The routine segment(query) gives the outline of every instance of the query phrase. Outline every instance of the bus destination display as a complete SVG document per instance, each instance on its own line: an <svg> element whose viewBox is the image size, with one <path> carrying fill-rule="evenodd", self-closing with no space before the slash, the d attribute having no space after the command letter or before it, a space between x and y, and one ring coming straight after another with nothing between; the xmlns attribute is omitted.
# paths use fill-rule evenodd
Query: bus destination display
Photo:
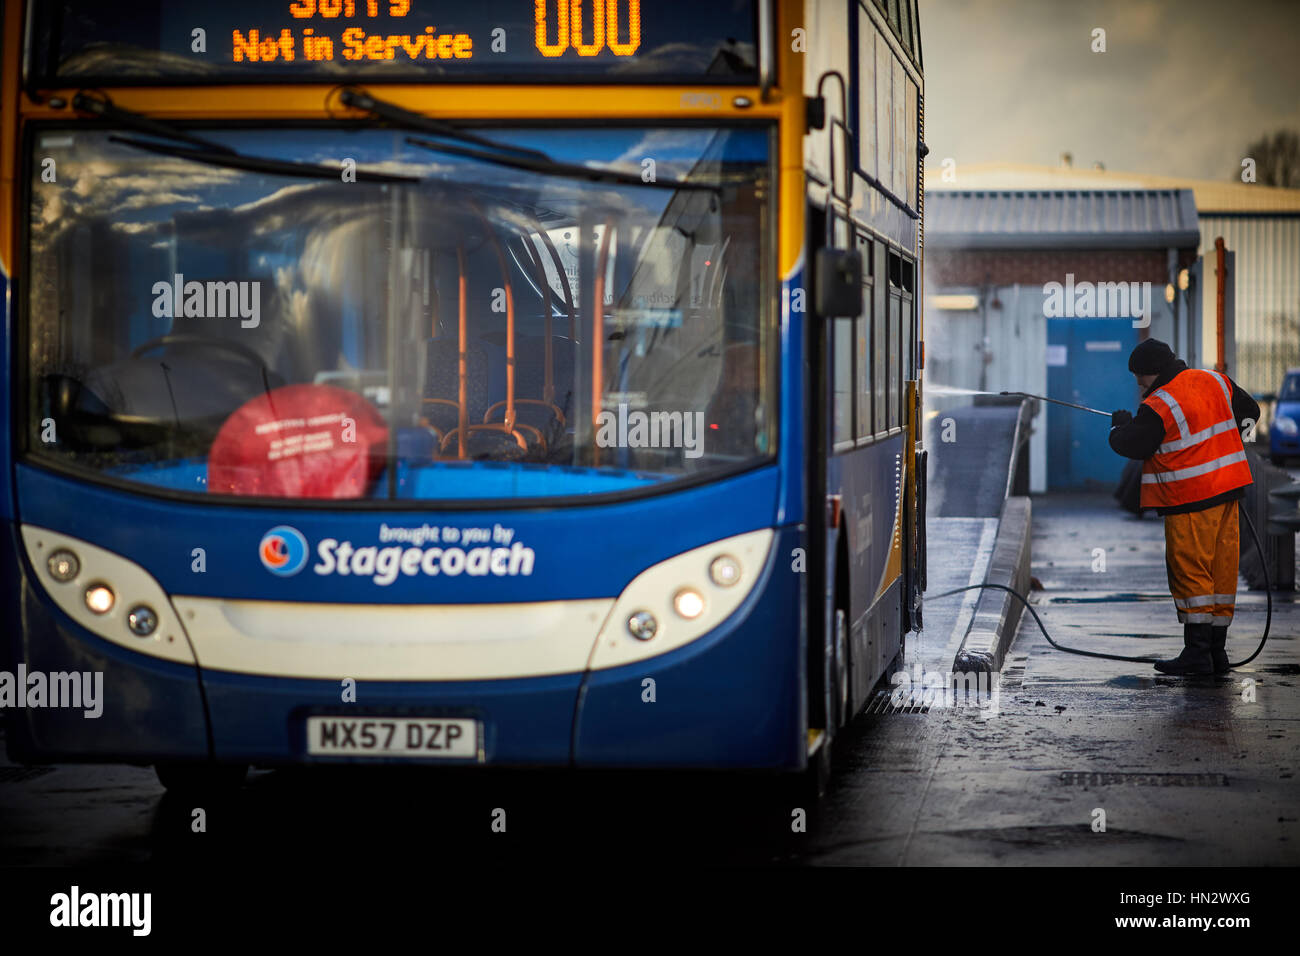
<svg viewBox="0 0 1300 956"><path fill-rule="evenodd" d="M198 82L357 77L401 79L551 80L597 78L661 81L705 77L721 82L753 81L755 14L752 0L728 0L703 5L682 0L485 0L472 4L449 0L235 0L223 3L128 0L112 7L90 0L66 0L62 3L35 3L32 67L35 78L151 82Z"/></svg>

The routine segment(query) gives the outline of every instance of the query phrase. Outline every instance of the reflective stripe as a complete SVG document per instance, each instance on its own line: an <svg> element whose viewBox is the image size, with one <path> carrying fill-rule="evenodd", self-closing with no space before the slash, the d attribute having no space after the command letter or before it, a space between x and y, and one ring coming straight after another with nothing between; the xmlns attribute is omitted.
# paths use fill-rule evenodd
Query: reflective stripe
<svg viewBox="0 0 1300 956"><path fill-rule="evenodd" d="M1213 594L1209 595L1200 595L1184 599L1175 598L1174 602L1177 608L1185 610L1194 607L1200 607L1220 604L1235 605L1235 594Z"/></svg>
<svg viewBox="0 0 1300 956"><path fill-rule="evenodd" d="M1234 418L1217 423L1208 428L1186 437L1162 444L1158 449L1158 453L1166 453L1181 450L1203 442L1216 435L1236 429L1236 424Z"/></svg>
<svg viewBox="0 0 1300 956"><path fill-rule="evenodd" d="M1187 614L1186 611L1179 611L1178 616L1178 624L1225 624L1231 622L1232 618L1232 614Z"/></svg>
<svg viewBox="0 0 1300 956"><path fill-rule="evenodd" d="M1153 394L1166 403L1179 430L1181 436L1185 441L1190 436L1187 422L1179 403L1164 388L1157 389Z"/></svg>
<svg viewBox="0 0 1300 956"><path fill-rule="evenodd" d="M1219 385L1222 390L1230 411L1231 411L1231 393L1228 387L1225 379L1216 372L1208 370L1204 370L1210 374Z"/></svg>
<svg viewBox="0 0 1300 956"><path fill-rule="evenodd" d="M1224 456L1204 464L1170 471L1142 474L1142 484L1165 484L1201 476L1236 463L1246 461L1245 450Z"/></svg>

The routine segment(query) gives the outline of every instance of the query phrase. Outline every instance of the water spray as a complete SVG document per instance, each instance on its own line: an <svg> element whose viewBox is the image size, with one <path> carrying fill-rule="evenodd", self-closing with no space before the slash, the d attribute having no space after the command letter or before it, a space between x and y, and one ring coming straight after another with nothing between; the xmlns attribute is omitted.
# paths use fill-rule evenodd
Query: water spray
<svg viewBox="0 0 1300 956"><path fill-rule="evenodd" d="M979 396L996 394L1002 396L1020 396L1069 407L1110 418L1111 413L1090 407L1040 395L1018 391L1002 391L997 393L973 389L942 385L927 385L927 394L959 396Z"/></svg>
<svg viewBox="0 0 1300 956"><path fill-rule="evenodd" d="M1022 396L1073 408L1108 418L1111 418L1111 413L1086 406L1035 394L1016 391L1004 391L997 393L1002 396Z"/></svg>

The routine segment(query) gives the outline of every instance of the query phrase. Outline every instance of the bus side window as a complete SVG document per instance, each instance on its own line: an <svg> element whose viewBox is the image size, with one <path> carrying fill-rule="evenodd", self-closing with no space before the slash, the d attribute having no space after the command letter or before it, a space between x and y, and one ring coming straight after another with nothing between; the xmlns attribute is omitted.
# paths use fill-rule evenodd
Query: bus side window
<svg viewBox="0 0 1300 956"><path fill-rule="evenodd" d="M874 357L872 378L873 386L874 429L878 434L887 431L887 359L889 345L886 332L887 326L888 304L887 298L888 284L885 272L886 250L882 244L876 242L873 246L873 275L875 279L873 286L872 337L871 349Z"/></svg>
<svg viewBox="0 0 1300 956"><path fill-rule="evenodd" d="M853 336L855 319L837 318L832 320L833 334L831 345L833 353L833 426L832 439L834 444L850 441L854 438L854 349ZM835 248L844 249L849 247L852 234L847 221L839 216L834 216L833 239Z"/></svg>
<svg viewBox="0 0 1300 956"><path fill-rule="evenodd" d="M835 445L852 440L853 436L853 319L835 318L833 322L833 355L834 369L833 373L834 403L833 413L834 423L832 439Z"/></svg>
<svg viewBox="0 0 1300 956"><path fill-rule="evenodd" d="M889 320L888 341L889 345L888 358L889 365L888 376L888 427L892 428L900 424L900 409L901 371L903 349L902 334L903 311L902 292L902 274L903 264L900 256L890 251L889 258Z"/></svg>
<svg viewBox="0 0 1300 956"><path fill-rule="evenodd" d="M877 155L876 53L875 46L877 41L874 23L865 9L859 9L859 42L857 67L859 80L858 94L859 106L857 123L858 165L869 176L874 178L878 176Z"/></svg>
<svg viewBox="0 0 1300 956"><path fill-rule="evenodd" d="M878 39L875 44L875 86L876 108L875 116L876 176L880 184L887 189L892 189L894 175L893 168L893 143L894 127L892 105L893 93L893 57L887 42Z"/></svg>
<svg viewBox="0 0 1300 956"><path fill-rule="evenodd" d="M858 235L857 245L863 260L862 313L856 321L856 353L858 357L857 414L856 437L860 439L868 438L873 434L874 422L872 403L872 362L871 335L874 306L874 251L872 242L865 235Z"/></svg>
<svg viewBox="0 0 1300 956"><path fill-rule="evenodd" d="M900 399L904 402L902 406L904 419L906 415L905 408L906 382L915 379L915 278L916 270L914 262L904 260L902 264L902 301L901 314L902 328L901 332L902 350L901 354L902 368L900 379Z"/></svg>

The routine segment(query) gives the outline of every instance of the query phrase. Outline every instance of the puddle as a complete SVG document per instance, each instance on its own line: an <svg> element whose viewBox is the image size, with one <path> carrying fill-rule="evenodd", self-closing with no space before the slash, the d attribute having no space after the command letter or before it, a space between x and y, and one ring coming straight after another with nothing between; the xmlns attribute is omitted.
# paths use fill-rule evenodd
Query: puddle
<svg viewBox="0 0 1300 956"><path fill-rule="evenodd" d="M1147 689L1156 686L1156 682L1153 678L1133 675L1117 677L1106 682L1106 686L1128 689Z"/></svg>
<svg viewBox="0 0 1300 956"><path fill-rule="evenodd" d="M1168 602L1172 599L1167 595L1154 595L1149 593L1131 592L1114 592L1112 593L1091 594L1087 597L1075 596L1047 597L1043 603L1062 604L1080 604L1107 603L1123 601L1145 601L1150 602L1159 601Z"/></svg>

